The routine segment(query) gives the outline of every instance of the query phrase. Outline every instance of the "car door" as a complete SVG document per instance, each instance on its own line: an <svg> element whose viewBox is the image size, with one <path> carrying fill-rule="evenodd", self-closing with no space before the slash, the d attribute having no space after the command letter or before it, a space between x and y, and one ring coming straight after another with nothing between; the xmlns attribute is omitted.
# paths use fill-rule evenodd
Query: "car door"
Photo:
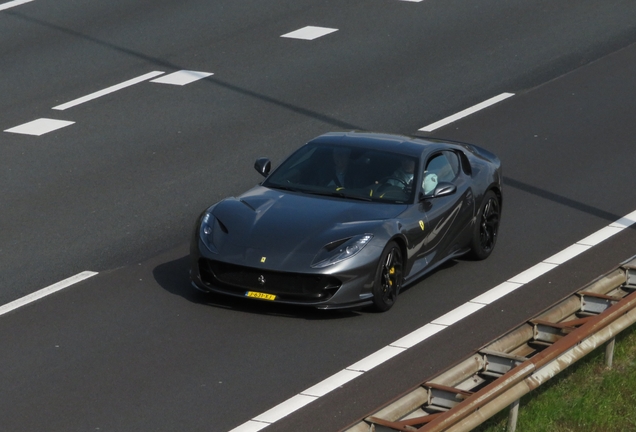
<svg viewBox="0 0 636 432"><path fill-rule="evenodd" d="M467 246L472 231L470 227L474 212L475 201L471 185L471 177L462 169L459 155L453 150L444 150L432 154L427 160L422 177L422 199L425 205L428 226L426 227L423 245L423 254L426 258L427 266L463 249ZM451 184L455 188L454 192L438 196L434 195L443 187L451 187Z"/></svg>

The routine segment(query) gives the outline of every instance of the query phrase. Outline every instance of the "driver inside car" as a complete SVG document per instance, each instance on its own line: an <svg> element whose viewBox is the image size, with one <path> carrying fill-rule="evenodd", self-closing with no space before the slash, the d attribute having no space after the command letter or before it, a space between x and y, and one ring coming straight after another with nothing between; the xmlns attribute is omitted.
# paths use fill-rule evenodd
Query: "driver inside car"
<svg viewBox="0 0 636 432"><path fill-rule="evenodd" d="M350 157L350 150L346 148L337 148L333 150L332 158L333 156L333 164L328 175L330 180L327 186L334 186L338 188L351 187L352 179L349 171Z"/></svg>
<svg viewBox="0 0 636 432"><path fill-rule="evenodd" d="M388 184L404 188L411 186L414 177L415 161L412 159L408 159L406 158L401 161L400 167L394 171L387 183Z"/></svg>

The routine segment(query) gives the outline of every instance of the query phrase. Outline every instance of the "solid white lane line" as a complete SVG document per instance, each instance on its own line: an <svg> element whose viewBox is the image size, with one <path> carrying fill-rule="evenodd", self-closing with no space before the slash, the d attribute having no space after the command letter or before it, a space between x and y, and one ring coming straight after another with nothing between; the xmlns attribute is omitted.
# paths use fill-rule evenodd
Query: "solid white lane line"
<svg viewBox="0 0 636 432"><path fill-rule="evenodd" d="M71 121L57 120L55 119L41 118L3 131L5 132L38 136L74 124L75 122Z"/></svg>
<svg viewBox="0 0 636 432"><path fill-rule="evenodd" d="M213 73L185 70L181 70L152 80L149 82L182 86L207 77L213 75Z"/></svg>
<svg viewBox="0 0 636 432"><path fill-rule="evenodd" d="M549 263L541 262L521 273L510 279L508 281L521 284L526 284L548 272L553 269L558 265Z"/></svg>
<svg viewBox="0 0 636 432"><path fill-rule="evenodd" d="M317 397L298 394L253 419L253 420L268 423L273 423L295 411L314 401Z"/></svg>
<svg viewBox="0 0 636 432"><path fill-rule="evenodd" d="M263 429L272 423L261 422L253 420L251 420L231 430L230 432L257 432Z"/></svg>
<svg viewBox="0 0 636 432"><path fill-rule="evenodd" d="M489 99L474 106L466 109L446 118L419 129L419 131L430 132L479 111L493 105L515 95L512 93L503 93L499 95Z"/></svg>
<svg viewBox="0 0 636 432"><path fill-rule="evenodd" d="M618 233L624 229L624 227L618 226L614 226L610 225L583 239L576 243L584 245L594 246L614 235Z"/></svg>
<svg viewBox="0 0 636 432"><path fill-rule="evenodd" d="M28 304L75 284L91 277L97 274L96 272L88 271L83 272L56 283L33 293L2 306L0 306L0 316Z"/></svg>
<svg viewBox="0 0 636 432"><path fill-rule="evenodd" d="M93 93L66 103L53 107L54 110L64 110L98 98L122 89L151 79L159 75L165 74L161 71L155 71L148 73L121 83Z"/></svg>
<svg viewBox="0 0 636 432"><path fill-rule="evenodd" d="M593 246L578 244L578 243L569 247L547 259L543 262L547 263L560 265L591 248Z"/></svg>
<svg viewBox="0 0 636 432"><path fill-rule="evenodd" d="M344 369L328 378L300 393L300 394L309 396L320 397L338 388L362 374L364 372Z"/></svg>
<svg viewBox="0 0 636 432"><path fill-rule="evenodd" d="M15 0L6 3L0 4L0 11L8 9L17 6L34 1L35 0Z"/></svg>
<svg viewBox="0 0 636 432"><path fill-rule="evenodd" d="M297 30L280 36L284 38L289 38L307 40L313 40L315 39L337 31L338 29L320 27L310 26L305 27Z"/></svg>
<svg viewBox="0 0 636 432"><path fill-rule="evenodd" d="M406 350L404 348L388 345L346 368L346 370L366 372L387 361L388 360L401 353Z"/></svg>
<svg viewBox="0 0 636 432"><path fill-rule="evenodd" d="M442 325L429 323L412 332L405 336L390 344L390 346L400 347L405 348L410 348L415 345L434 335L448 326Z"/></svg>
<svg viewBox="0 0 636 432"><path fill-rule="evenodd" d="M522 287L527 283L546 273L573 258L592 247L578 242L573 245L508 280L403 337L315 385L264 413L234 428L229 432L257 432L280 419L303 407L319 397L323 396L367 371L385 362L444 329L508 294ZM584 240L597 243L636 223L636 210L601 229Z"/></svg>
<svg viewBox="0 0 636 432"><path fill-rule="evenodd" d="M432 321L431 323L434 324L449 326L459 321L476 312L485 306L485 304L468 302L463 304L442 316Z"/></svg>
<svg viewBox="0 0 636 432"><path fill-rule="evenodd" d="M490 304L495 301L509 294L524 285L523 284L511 282L507 281L495 287L475 298L469 301L472 303L480 303L486 305Z"/></svg>
<svg viewBox="0 0 636 432"><path fill-rule="evenodd" d="M619 227L626 228L636 223L636 211L635 211L608 225L611 227Z"/></svg>

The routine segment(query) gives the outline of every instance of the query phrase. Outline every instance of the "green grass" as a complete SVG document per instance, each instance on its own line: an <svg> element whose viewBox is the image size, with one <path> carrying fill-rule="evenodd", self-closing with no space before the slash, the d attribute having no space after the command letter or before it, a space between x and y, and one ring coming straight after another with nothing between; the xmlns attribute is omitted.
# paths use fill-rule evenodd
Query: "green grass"
<svg viewBox="0 0 636 432"><path fill-rule="evenodd" d="M581 360L521 399L516 432L621 432L636 431L636 325L617 335L612 370L605 367L605 346L601 347L589 354ZM503 432L507 431L508 408L474 430L480 432Z"/></svg>

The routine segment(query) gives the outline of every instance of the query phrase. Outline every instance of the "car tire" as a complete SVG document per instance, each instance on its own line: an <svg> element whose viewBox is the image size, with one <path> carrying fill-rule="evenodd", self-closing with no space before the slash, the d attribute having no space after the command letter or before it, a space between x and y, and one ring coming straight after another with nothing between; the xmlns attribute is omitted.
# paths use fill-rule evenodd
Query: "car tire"
<svg viewBox="0 0 636 432"><path fill-rule="evenodd" d="M470 254L473 259L480 260L484 260L491 254L494 249L497 240L500 220L501 208L499 200L496 194L492 191L488 191L485 195L477 215L470 246L471 250Z"/></svg>
<svg viewBox="0 0 636 432"><path fill-rule="evenodd" d="M375 310L382 312L389 310L394 304L397 299L402 283L403 277L403 262L402 251L396 242L390 241L384 249L377 267L373 289L373 301Z"/></svg>

